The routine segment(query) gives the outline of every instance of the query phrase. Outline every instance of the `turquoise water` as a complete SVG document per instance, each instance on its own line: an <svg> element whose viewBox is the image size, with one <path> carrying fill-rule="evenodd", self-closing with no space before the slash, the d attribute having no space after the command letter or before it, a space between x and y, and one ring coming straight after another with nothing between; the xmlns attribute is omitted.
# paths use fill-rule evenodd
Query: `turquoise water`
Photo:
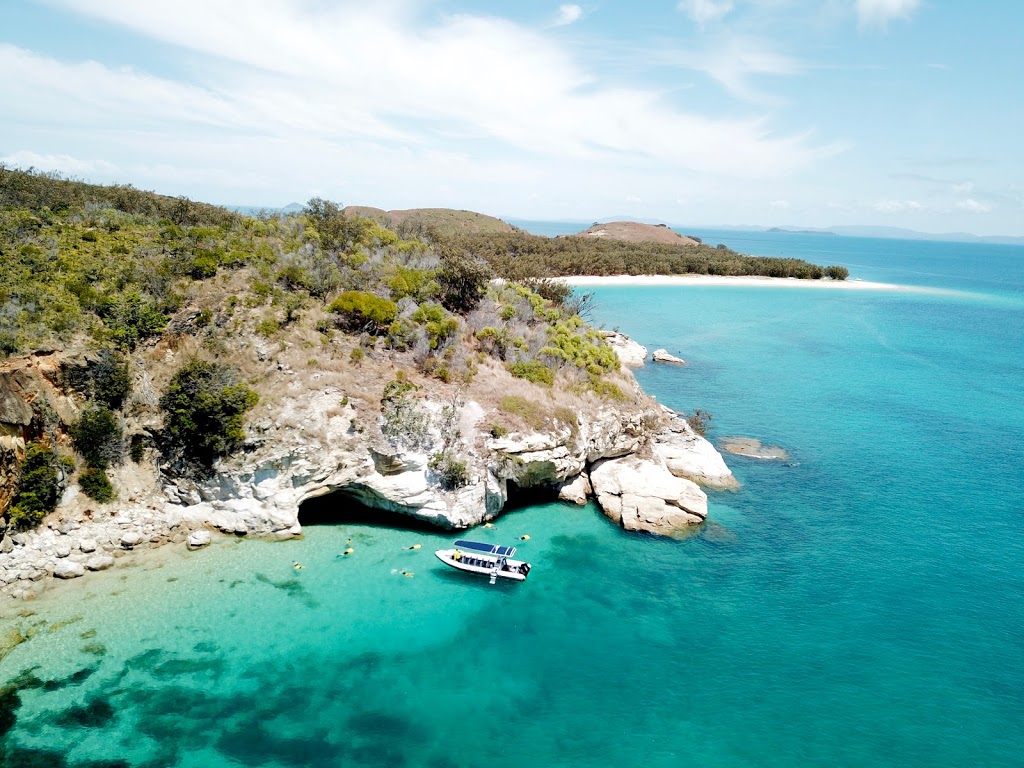
<svg viewBox="0 0 1024 768"><path fill-rule="evenodd" d="M687 358L687 368L648 366L637 374L644 386L670 407L714 412L712 436L751 435L790 451L786 464L730 457L743 490L711 495L711 522L681 541L624 534L593 509L541 504L513 512L473 536L509 544L530 533L520 552L536 566L527 583L493 586L444 569L431 554L451 536L355 523L310 526L303 541L278 543L226 539L196 554L167 548L120 568L60 587L3 622L33 635L0 662L0 679L22 686L0 699L6 765L257 766L481 766L495 761L534 766L1021 765L1024 761L1024 412L1024 248L753 233L719 233L711 238L757 254L781 253L849 265L855 278L967 290L953 295L728 287L600 288L598 321ZM351 536L355 552L339 558Z"/></svg>

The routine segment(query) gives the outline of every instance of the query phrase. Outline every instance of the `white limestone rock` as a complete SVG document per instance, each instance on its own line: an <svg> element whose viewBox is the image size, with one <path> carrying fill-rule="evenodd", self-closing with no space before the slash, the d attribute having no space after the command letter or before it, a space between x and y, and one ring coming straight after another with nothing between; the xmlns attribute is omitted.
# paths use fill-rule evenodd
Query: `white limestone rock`
<svg viewBox="0 0 1024 768"><path fill-rule="evenodd" d="M689 525L701 523L707 516L707 497L694 482L673 476L660 461L629 456L599 462L591 470L590 479L599 504L608 517L628 530L649 532L661 535L669 535L684 529Z"/></svg>
<svg viewBox="0 0 1024 768"><path fill-rule="evenodd" d="M91 556L85 563L85 567L90 571L100 571L105 570L113 566L116 560L111 556L102 554Z"/></svg>
<svg viewBox="0 0 1024 768"><path fill-rule="evenodd" d="M212 536L210 532L206 530L198 530L189 534L186 543L188 549L193 550L199 549L210 544L212 540Z"/></svg>
<svg viewBox="0 0 1024 768"><path fill-rule="evenodd" d="M578 505L584 505L592 492L591 483L586 473L581 473L575 477L562 482L558 488L558 496L559 500Z"/></svg>
<svg viewBox="0 0 1024 768"><path fill-rule="evenodd" d="M647 348L622 333L613 331L604 333L605 341L612 347L623 366L632 368L641 367L645 364L648 352Z"/></svg>
<svg viewBox="0 0 1024 768"><path fill-rule="evenodd" d="M54 577L62 579L69 579L81 577L85 574L85 566L80 563L66 559L61 559L56 563L53 574Z"/></svg>
<svg viewBox="0 0 1024 768"><path fill-rule="evenodd" d="M120 538L120 546L125 549L132 549L142 543L144 539L143 535L139 531L131 530L122 534Z"/></svg>
<svg viewBox="0 0 1024 768"><path fill-rule="evenodd" d="M87 554L95 552L97 549L97 543L95 539L83 539L79 542L78 546L81 552Z"/></svg>
<svg viewBox="0 0 1024 768"><path fill-rule="evenodd" d="M680 365L685 365L685 360L671 354L666 349L657 349L652 354L652 360L655 362L666 363Z"/></svg>
<svg viewBox="0 0 1024 768"><path fill-rule="evenodd" d="M706 487L725 490L734 490L740 487L738 482L720 454L711 443L694 431L685 420L673 414L665 428L654 437L653 448L655 454L674 476L689 480Z"/></svg>

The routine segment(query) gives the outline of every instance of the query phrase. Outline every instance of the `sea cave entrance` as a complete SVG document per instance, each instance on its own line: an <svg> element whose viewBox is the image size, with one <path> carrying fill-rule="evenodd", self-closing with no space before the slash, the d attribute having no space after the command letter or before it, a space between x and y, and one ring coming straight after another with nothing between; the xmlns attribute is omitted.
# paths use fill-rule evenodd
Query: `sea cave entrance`
<svg viewBox="0 0 1024 768"><path fill-rule="evenodd" d="M529 506L552 503L558 500L558 490L554 485L544 484L528 486L520 486L511 480L507 480L507 500L502 513L521 509Z"/></svg>
<svg viewBox="0 0 1024 768"><path fill-rule="evenodd" d="M337 526L349 524L374 526L436 533L442 529L432 524L398 512L371 507L359 499L353 492L343 488L300 502L297 521L303 526Z"/></svg>

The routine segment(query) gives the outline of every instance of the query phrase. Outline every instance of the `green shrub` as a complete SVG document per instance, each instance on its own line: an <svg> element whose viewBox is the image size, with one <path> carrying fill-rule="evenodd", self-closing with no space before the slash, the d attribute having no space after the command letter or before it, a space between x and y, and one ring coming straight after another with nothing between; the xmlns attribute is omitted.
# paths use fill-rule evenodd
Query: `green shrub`
<svg viewBox="0 0 1024 768"><path fill-rule="evenodd" d="M111 465L120 463L123 455L123 429L117 416L105 405L94 405L83 412L78 422L72 426L69 430L75 449L82 455L89 467L105 469Z"/></svg>
<svg viewBox="0 0 1024 768"><path fill-rule="evenodd" d="M78 480L79 486L86 495L99 503L106 503L113 500L116 496L114 489L105 470L97 467L90 467L83 472Z"/></svg>
<svg viewBox="0 0 1024 768"><path fill-rule="evenodd" d="M395 275L388 280L387 285L391 292L391 297L394 301L398 301L405 297L410 297L418 301L425 301L437 296L441 289L435 278L436 270L415 269L398 265L395 269Z"/></svg>
<svg viewBox="0 0 1024 768"><path fill-rule="evenodd" d="M441 268L438 273L438 279L441 289L441 302L447 309L459 314L465 314L476 308L485 292L493 272L489 265L481 259L469 255L449 253L443 258Z"/></svg>
<svg viewBox="0 0 1024 768"><path fill-rule="evenodd" d="M200 280L209 278L216 275L219 265L218 259L212 255L206 253L195 256L189 265L188 270L189 276L194 280Z"/></svg>
<svg viewBox="0 0 1024 768"><path fill-rule="evenodd" d="M120 409L124 401L131 392L132 384L128 361L122 354L115 350L108 349L102 351L99 356L99 361L91 368L90 373L92 384L92 397L99 402L114 410Z"/></svg>
<svg viewBox="0 0 1024 768"><path fill-rule="evenodd" d="M509 429L505 426L498 423L493 423L489 431L491 436L497 439L507 436L509 433Z"/></svg>
<svg viewBox="0 0 1024 768"><path fill-rule="evenodd" d="M351 362L355 365L360 365L365 358L365 350L360 346L356 346L351 351L349 356Z"/></svg>
<svg viewBox="0 0 1024 768"><path fill-rule="evenodd" d="M437 475L442 486L447 490L453 490L467 485L470 479L466 462L459 459L451 452L439 452L432 455L427 466Z"/></svg>
<svg viewBox="0 0 1024 768"><path fill-rule="evenodd" d="M136 434L131 437L129 450L129 454L132 462L138 464L144 459L146 447L144 435Z"/></svg>
<svg viewBox="0 0 1024 768"><path fill-rule="evenodd" d="M453 317L439 304L428 303L420 306L412 316L412 320L423 325L428 337L431 349L437 349L441 346L458 331L459 322Z"/></svg>
<svg viewBox="0 0 1024 768"><path fill-rule="evenodd" d="M340 326L351 332L364 331L375 334L383 332L397 318L398 308L394 302L364 291L348 291L343 293L330 305L329 310L337 315Z"/></svg>
<svg viewBox="0 0 1024 768"><path fill-rule="evenodd" d="M270 337L280 329L280 323L276 318L268 317L257 323L254 330L260 335L266 337Z"/></svg>
<svg viewBox="0 0 1024 768"><path fill-rule="evenodd" d="M598 375L592 374L590 380L590 388L598 395L606 399L621 402L627 399L626 395L617 384L604 380Z"/></svg>
<svg viewBox="0 0 1024 768"><path fill-rule="evenodd" d="M165 433L171 445L188 458L210 466L217 457L228 454L237 448L245 438L244 414L258 403L258 394L239 380L237 371L232 365L194 360L185 365L175 374L160 401L164 414Z"/></svg>
<svg viewBox="0 0 1024 768"><path fill-rule="evenodd" d="M136 290L127 293L104 297L99 303L97 309L106 324L115 343L126 349L134 349L138 342L161 332L166 325L167 318L155 302L142 296Z"/></svg>
<svg viewBox="0 0 1024 768"><path fill-rule="evenodd" d="M12 528L22 530L34 527L40 523L44 517L55 509L59 498L62 476L73 470L74 466L71 460L59 454L44 442L31 442L28 447L25 459L21 467L17 492L8 511L8 519Z"/></svg>
<svg viewBox="0 0 1024 768"><path fill-rule="evenodd" d="M511 364L507 366L510 373L515 377L525 379L534 383L549 386L554 383L555 375L555 370L536 360L530 360Z"/></svg>

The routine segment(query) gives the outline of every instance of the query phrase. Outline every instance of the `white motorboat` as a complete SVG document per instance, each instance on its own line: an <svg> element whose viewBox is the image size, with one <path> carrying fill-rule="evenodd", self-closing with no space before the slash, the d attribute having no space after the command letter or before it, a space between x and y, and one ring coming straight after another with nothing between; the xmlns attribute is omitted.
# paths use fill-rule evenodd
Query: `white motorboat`
<svg viewBox="0 0 1024 768"><path fill-rule="evenodd" d="M497 578L504 578L524 582L532 566L528 563L510 558L516 553L516 548L463 540L455 541L454 549L438 550L434 554L446 565L464 571L489 576L492 584L496 583Z"/></svg>

